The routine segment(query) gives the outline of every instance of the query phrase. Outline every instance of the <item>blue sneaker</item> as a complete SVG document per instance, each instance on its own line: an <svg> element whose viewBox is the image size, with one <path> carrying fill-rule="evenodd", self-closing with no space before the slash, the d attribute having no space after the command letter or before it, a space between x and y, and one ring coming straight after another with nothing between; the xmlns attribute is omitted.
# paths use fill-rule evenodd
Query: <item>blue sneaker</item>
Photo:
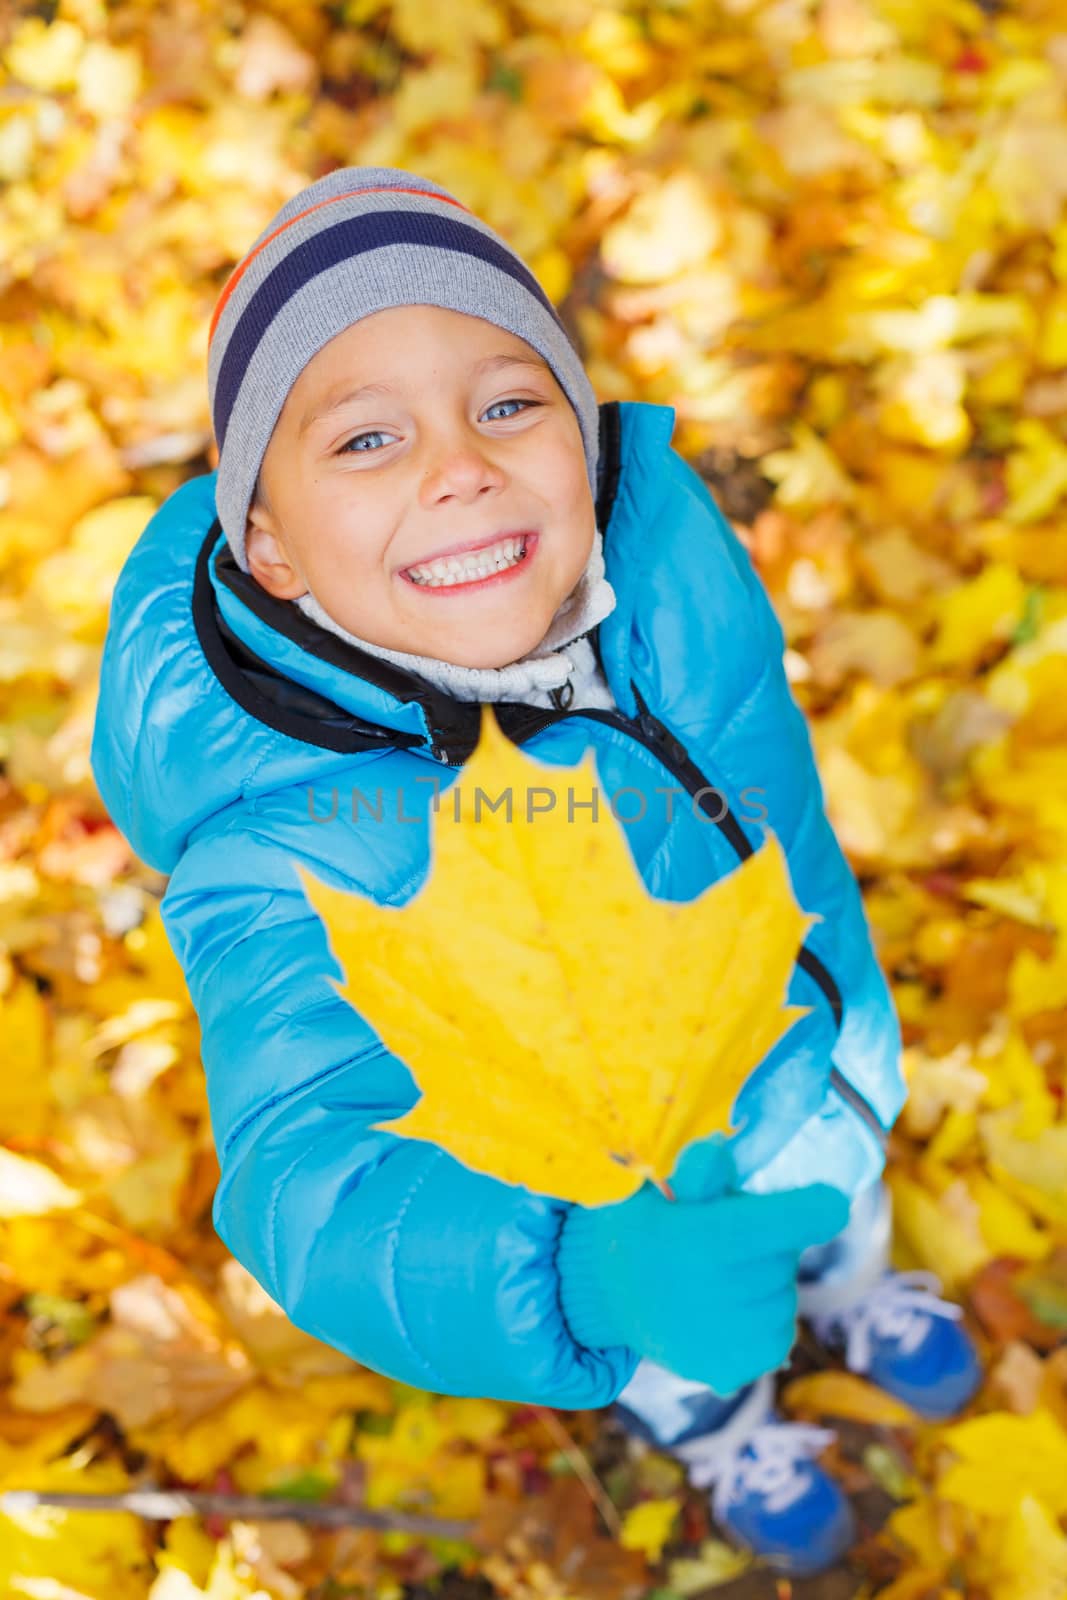
<svg viewBox="0 0 1067 1600"><path fill-rule="evenodd" d="M889 1272L851 1304L822 1314L806 1313L817 1336L832 1348L844 1346L845 1365L913 1408L921 1417L940 1421L955 1414L975 1395L983 1376L979 1355L969 1334L960 1323L963 1308L940 1297L940 1281L931 1272Z"/></svg>
<svg viewBox="0 0 1067 1600"><path fill-rule="evenodd" d="M773 1409L774 1379L768 1374L741 1395L727 1417L708 1432L693 1434L691 1423L682 1438L654 1446L684 1463L692 1486L711 1490L710 1507L714 1522L730 1542L744 1547L782 1574L799 1577L820 1573L838 1561L855 1541L856 1527L852 1508L837 1482L814 1460L836 1437L830 1430L780 1421ZM648 1428L623 1405L617 1409L641 1439L649 1440ZM683 1399L691 1417L696 1417L698 1402L696 1394ZM703 1391L721 1411L724 1405Z"/></svg>

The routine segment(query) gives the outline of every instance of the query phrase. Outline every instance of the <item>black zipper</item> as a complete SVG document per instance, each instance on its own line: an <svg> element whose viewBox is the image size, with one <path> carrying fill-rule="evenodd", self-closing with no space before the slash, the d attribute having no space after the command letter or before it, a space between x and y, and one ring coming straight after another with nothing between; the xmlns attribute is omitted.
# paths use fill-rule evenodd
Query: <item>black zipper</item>
<svg viewBox="0 0 1067 1600"><path fill-rule="evenodd" d="M638 718L627 717L624 713L601 708L550 711L524 731L520 743L525 744L550 725L577 715L619 728L651 751L666 769L676 776L725 835L741 861L752 855L755 850L720 790L709 783L684 746L651 712L633 681L630 686L638 708ZM843 1000L839 986L821 959L805 945L801 947L796 961L818 986L831 1010L836 1032L840 1032L843 1016ZM874 1109L837 1067L831 1064L829 1079L833 1088L870 1129L882 1149L887 1144L887 1133ZM462 767L465 761L448 761L442 747L435 745L432 752L448 765ZM714 799L720 802L713 810Z"/></svg>

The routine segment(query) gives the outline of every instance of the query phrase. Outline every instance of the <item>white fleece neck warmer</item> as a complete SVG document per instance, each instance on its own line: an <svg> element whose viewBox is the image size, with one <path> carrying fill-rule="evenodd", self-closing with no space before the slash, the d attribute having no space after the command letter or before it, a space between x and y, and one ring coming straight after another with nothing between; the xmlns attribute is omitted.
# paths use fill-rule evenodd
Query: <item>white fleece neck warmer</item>
<svg viewBox="0 0 1067 1600"><path fill-rule="evenodd" d="M602 536L598 528L587 565L571 594L562 602L540 644L517 661L499 668L472 668L376 645L346 631L326 612L310 591L293 602L307 617L349 643L425 677L454 698L463 701L521 700L562 686L571 677L577 663L562 648L590 631L615 608L616 593L606 578Z"/></svg>

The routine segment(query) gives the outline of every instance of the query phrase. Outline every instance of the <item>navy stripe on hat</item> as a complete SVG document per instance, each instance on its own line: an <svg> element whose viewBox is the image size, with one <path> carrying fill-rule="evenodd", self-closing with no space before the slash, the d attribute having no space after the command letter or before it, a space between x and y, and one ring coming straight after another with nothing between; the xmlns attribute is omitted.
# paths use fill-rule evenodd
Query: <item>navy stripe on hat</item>
<svg viewBox="0 0 1067 1600"><path fill-rule="evenodd" d="M262 337L293 294L314 277L345 260L395 243L428 246L470 255L508 274L539 302L567 337L554 307L535 278L515 256L491 238L455 218L412 211L377 211L346 219L313 235L284 256L253 294L230 335L217 379L214 409L215 434L221 453L235 399Z"/></svg>

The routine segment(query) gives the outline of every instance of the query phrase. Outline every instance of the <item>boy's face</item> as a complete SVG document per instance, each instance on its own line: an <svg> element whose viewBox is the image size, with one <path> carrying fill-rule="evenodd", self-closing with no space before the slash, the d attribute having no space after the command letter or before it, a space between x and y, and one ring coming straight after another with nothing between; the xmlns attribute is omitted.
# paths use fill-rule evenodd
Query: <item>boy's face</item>
<svg viewBox="0 0 1067 1600"><path fill-rule="evenodd" d="M509 665L537 645L584 570L595 534L595 513L577 416L546 362L523 340L477 317L418 304L374 313L332 338L305 367L286 398L261 465L265 503L250 508L245 542L250 571L268 593L287 600L311 591L338 625L374 644L476 668ZM452 570L444 584L416 581L434 577L424 565L472 547L485 546L481 559L503 563L490 577ZM354 397L350 392L369 384L376 392Z"/></svg>

